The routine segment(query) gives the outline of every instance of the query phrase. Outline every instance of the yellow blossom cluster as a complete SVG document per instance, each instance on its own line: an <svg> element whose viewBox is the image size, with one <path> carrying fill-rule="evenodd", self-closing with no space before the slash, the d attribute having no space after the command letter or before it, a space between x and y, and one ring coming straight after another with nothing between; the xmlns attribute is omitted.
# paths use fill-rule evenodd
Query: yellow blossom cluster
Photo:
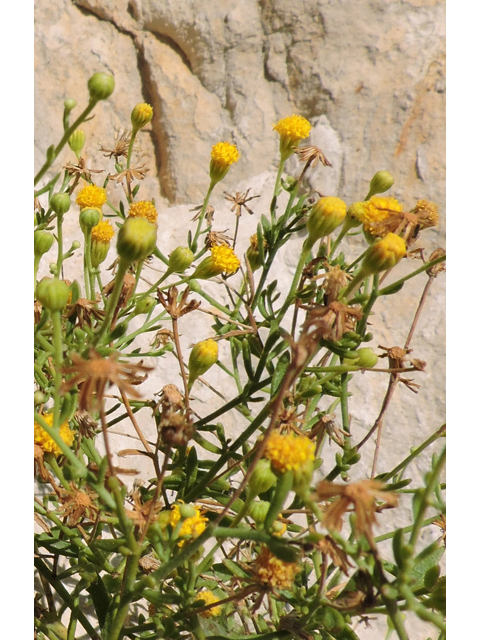
<svg viewBox="0 0 480 640"><path fill-rule="evenodd" d="M178 534L179 538L190 537L193 539L201 535L205 529L208 521L206 517L202 516L200 510L196 507L194 507L196 514L183 520L181 527ZM179 504L174 504L170 512L170 519L169 523L174 529L182 518ZM179 546L183 546L185 540L180 540L178 543Z"/></svg>
<svg viewBox="0 0 480 640"><path fill-rule="evenodd" d="M273 589L286 589L292 586L296 573L300 570L299 564L284 562L273 554L267 547L263 547L255 562L255 573L258 580Z"/></svg>
<svg viewBox="0 0 480 640"><path fill-rule="evenodd" d="M353 203L349 208L349 215L357 219L364 227L365 231L375 234L375 227L378 223L386 220L394 213L402 212L404 206L392 197L385 197L373 196L370 200Z"/></svg>
<svg viewBox="0 0 480 640"><path fill-rule="evenodd" d="M291 115L280 120L273 125L273 129L278 132L281 138L287 138L292 142L297 142L308 137L311 129L312 128L310 122L302 116L295 115Z"/></svg>
<svg viewBox="0 0 480 640"><path fill-rule="evenodd" d="M82 209L87 208L96 208L100 209L107 201L106 189L93 185L87 185L78 192L76 200L77 205Z"/></svg>
<svg viewBox="0 0 480 640"><path fill-rule="evenodd" d="M265 451L265 457L270 460L273 467L278 471L283 473L289 470L295 470L304 467L306 463L314 461L315 457L314 455L315 447L313 442L305 436L298 436L292 433L288 434L281 434L278 432L273 432L268 439Z"/></svg>
<svg viewBox="0 0 480 640"><path fill-rule="evenodd" d="M226 245L222 245L218 246L212 246L211 251L214 267L222 270L221 271L228 274L232 274L236 272L240 266L240 261L234 252L232 248Z"/></svg>
<svg viewBox="0 0 480 640"><path fill-rule="evenodd" d="M97 225L92 228L91 235L92 241L99 242L104 244L108 244L114 236L114 230L111 224L107 221L101 220Z"/></svg>
<svg viewBox="0 0 480 640"><path fill-rule="evenodd" d="M134 217L141 217L146 219L152 223L156 223L158 215L155 207L152 202L148 201L140 201L132 204L129 210L129 216Z"/></svg>
<svg viewBox="0 0 480 640"><path fill-rule="evenodd" d="M201 606L210 605L221 600L213 594L210 590L204 590L199 593L196 597L196 601L204 601L204 605ZM200 613L199 615L204 618L207 618L219 616L221 614L222 606L216 606L209 609Z"/></svg>
<svg viewBox="0 0 480 640"><path fill-rule="evenodd" d="M62 455L62 451L55 441L50 437L40 424L35 421L34 424L34 443L40 446L46 453L52 453L56 456ZM59 433L61 438L69 447L73 444L74 438L74 434L70 429L67 422L66 422L61 425ZM41 416L50 427L53 425L53 413L48 413Z"/></svg>
<svg viewBox="0 0 480 640"><path fill-rule="evenodd" d="M218 165L224 167L228 167L239 160L240 156L236 146L230 143L226 142L219 142L212 146L211 156L211 160Z"/></svg>

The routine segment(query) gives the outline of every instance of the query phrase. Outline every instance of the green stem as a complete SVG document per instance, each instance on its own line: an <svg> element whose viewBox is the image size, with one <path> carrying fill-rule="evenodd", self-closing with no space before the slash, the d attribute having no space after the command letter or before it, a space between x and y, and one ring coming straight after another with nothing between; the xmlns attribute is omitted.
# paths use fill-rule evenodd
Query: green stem
<svg viewBox="0 0 480 640"><path fill-rule="evenodd" d="M446 254L426 263L421 267L413 272L382 289L378 291L378 296L387 295L396 291L401 284L421 273L446 260Z"/></svg>
<svg viewBox="0 0 480 640"><path fill-rule="evenodd" d="M104 319L97 334L93 337L92 346L95 347L100 342L111 325L115 309L122 290L125 275L129 265L129 261L121 258L118 267L113 291L108 301Z"/></svg>
<svg viewBox="0 0 480 640"><path fill-rule="evenodd" d="M52 427L59 433L60 399L60 388L62 380L61 367L63 360L63 351L62 328L60 311L52 311L51 316L53 327L53 341L55 368L54 385L54 399L53 422Z"/></svg>
<svg viewBox="0 0 480 640"><path fill-rule="evenodd" d="M58 248L57 267L57 271L56 276L60 277L62 265L63 257L63 214L57 214L57 244Z"/></svg>
<svg viewBox="0 0 480 640"><path fill-rule="evenodd" d="M423 491L421 501L418 509L409 543L413 549L418 539L420 533L425 512L429 506L430 500L430 496L433 492L438 482L438 479L446 460L446 448L444 447L436 463L434 468L430 474L428 482L426 487Z"/></svg>
<svg viewBox="0 0 480 640"><path fill-rule="evenodd" d="M201 229L210 197L214 187L216 183L211 181L206 195L198 222L196 232L190 247L191 251L195 254L197 250L197 243L199 235L200 235Z"/></svg>
<svg viewBox="0 0 480 640"><path fill-rule="evenodd" d="M86 299L93 300L92 293L92 275L91 252L91 228L85 228L84 233L84 278Z"/></svg>
<svg viewBox="0 0 480 640"><path fill-rule="evenodd" d="M97 101L91 100L86 108L73 124L65 132L62 138L55 149L47 155L47 160L34 178L34 185L36 185L49 169L65 145L72 134L81 123L85 120L96 105Z"/></svg>

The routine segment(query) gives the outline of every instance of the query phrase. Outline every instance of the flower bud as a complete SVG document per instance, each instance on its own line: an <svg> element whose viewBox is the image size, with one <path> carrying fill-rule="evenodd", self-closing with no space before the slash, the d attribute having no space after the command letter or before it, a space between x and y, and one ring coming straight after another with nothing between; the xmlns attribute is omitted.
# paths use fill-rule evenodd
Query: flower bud
<svg viewBox="0 0 480 640"><path fill-rule="evenodd" d="M189 369L188 388L190 389L197 378L205 373L218 360L218 344L214 340L209 338L194 345L190 353L189 362Z"/></svg>
<svg viewBox="0 0 480 640"><path fill-rule="evenodd" d="M312 479L314 468L314 460L310 459L304 462L304 464L300 465L293 470L293 490L301 497L305 495L310 489L310 484Z"/></svg>
<svg viewBox="0 0 480 640"><path fill-rule="evenodd" d="M88 88L91 100L96 101L104 100L110 97L114 90L115 84L113 76L102 72L93 75L88 81Z"/></svg>
<svg viewBox="0 0 480 640"><path fill-rule="evenodd" d="M34 405L37 406L42 404L46 402L47 398L47 397L42 391L38 390L34 392Z"/></svg>
<svg viewBox="0 0 480 640"><path fill-rule="evenodd" d="M157 230L155 225L144 218L138 217L128 217L119 231L117 241L117 251L120 257L131 262L143 260L154 251L156 244L156 234Z"/></svg>
<svg viewBox="0 0 480 640"><path fill-rule="evenodd" d="M64 109L68 112L72 111L76 106L77 105L77 101L75 99L71 98L64 100Z"/></svg>
<svg viewBox="0 0 480 640"><path fill-rule="evenodd" d="M69 147L75 154L79 159L80 154L85 144L86 136L83 130L76 130L70 137L68 141Z"/></svg>
<svg viewBox="0 0 480 640"><path fill-rule="evenodd" d="M57 215L61 215L65 214L69 210L71 203L70 196L66 193L62 193L58 192L52 196L49 203L51 208Z"/></svg>
<svg viewBox="0 0 480 640"><path fill-rule="evenodd" d="M48 252L52 246L54 241L53 235L46 231L42 230L38 230L34 232L34 254L37 258Z"/></svg>
<svg viewBox="0 0 480 640"><path fill-rule="evenodd" d="M249 246L246 252L246 257L249 263L250 267L253 272L257 270L263 266L263 263L261 259L259 251L252 248L252 246Z"/></svg>
<svg viewBox="0 0 480 640"><path fill-rule="evenodd" d="M250 504L248 511L248 515L254 520L257 525L262 524L265 520L267 514L270 507L270 503L265 501L257 501Z"/></svg>
<svg viewBox="0 0 480 640"><path fill-rule="evenodd" d="M208 279L221 274L223 270L223 267L215 262L213 256L208 256L198 265L193 274L191 278L200 279Z"/></svg>
<svg viewBox="0 0 480 640"><path fill-rule="evenodd" d="M220 142L212 146L210 168L210 176L212 183L217 183L223 179L227 174L231 164L238 161L240 155L236 146L227 142Z"/></svg>
<svg viewBox="0 0 480 640"><path fill-rule="evenodd" d="M194 255L191 250L186 247L178 247L169 255L168 270L171 273L182 273L190 266L194 259Z"/></svg>
<svg viewBox="0 0 480 640"><path fill-rule="evenodd" d="M86 208L81 211L79 218L81 228L84 233L88 230L90 230L94 227L100 222L102 215L99 209L95 208Z"/></svg>
<svg viewBox="0 0 480 640"><path fill-rule="evenodd" d="M44 277L43 279L38 282L36 289L36 299L46 308L51 311L60 311L66 306L70 293L68 285L64 282L55 278Z"/></svg>
<svg viewBox="0 0 480 640"><path fill-rule="evenodd" d="M343 359L343 364L350 366L357 366L361 368L372 368L376 365L378 361L378 357L372 348L365 347L357 350L357 357L355 358Z"/></svg>
<svg viewBox="0 0 480 640"><path fill-rule="evenodd" d="M141 314L148 313L157 305L157 300L151 296L146 296L138 301L135 306L135 314Z"/></svg>
<svg viewBox="0 0 480 640"><path fill-rule="evenodd" d="M93 267L96 268L106 259L110 246L110 242L114 234L113 228L109 222L103 220L91 229L91 262Z"/></svg>
<svg viewBox="0 0 480 640"><path fill-rule="evenodd" d="M317 240L330 234L344 221L347 210L346 204L341 199L334 197L322 197L313 206L308 217L307 224L307 228L309 235L309 240L313 243Z"/></svg>
<svg viewBox="0 0 480 640"><path fill-rule="evenodd" d="M182 503L181 503L177 506L179 506L179 512L182 520L185 520L189 518L193 518L197 515L197 511L194 505Z"/></svg>
<svg viewBox="0 0 480 640"><path fill-rule="evenodd" d="M373 177L370 183L370 187L369 192L365 200L369 199L373 196L377 194L384 193L392 187L394 183L394 177L388 172L383 170L377 172Z"/></svg>
<svg viewBox="0 0 480 640"><path fill-rule="evenodd" d="M153 111L152 107L148 104L144 103L138 103L133 109L131 113L131 121L133 129L137 131L142 128L152 120L153 115Z"/></svg>
<svg viewBox="0 0 480 640"><path fill-rule="evenodd" d="M277 477L273 471L272 472L270 461L262 457L257 463L248 483L249 491L254 492L256 496L269 490L277 481Z"/></svg>
<svg viewBox="0 0 480 640"><path fill-rule="evenodd" d="M368 249L362 263L362 272L367 275L375 274L393 267L403 258L406 252L406 248L405 241L399 236L393 233L388 233L381 239L373 243Z"/></svg>

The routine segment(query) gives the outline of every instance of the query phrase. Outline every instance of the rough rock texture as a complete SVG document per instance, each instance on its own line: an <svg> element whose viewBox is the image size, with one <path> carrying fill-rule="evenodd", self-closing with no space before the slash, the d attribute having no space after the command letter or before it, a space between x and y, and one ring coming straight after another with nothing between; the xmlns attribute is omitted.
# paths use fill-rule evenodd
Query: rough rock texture
<svg viewBox="0 0 480 640"><path fill-rule="evenodd" d="M186 229L207 188L210 146L221 139L235 142L243 156L214 194L215 230L233 229L234 219L221 191L244 191L249 187L262 198L253 201L254 216L242 215L238 251L244 251L262 213L268 212L278 158L278 140L271 123L291 113L301 113L314 124L309 142L320 146L334 167L318 167L309 178L311 188L352 202L365 197L372 174L379 169L388 169L397 179L391 193L409 208L421 197L439 203L440 227L426 231L418 244L428 252L444 244L445 198L444 124L445 110L445 6L441 0L225 0L221 2L176 0L55 0L36 1L36 170L43 164L46 147L61 138L63 99L76 97L78 114L88 100L87 80L97 70L115 74L116 89L112 97L98 106L94 119L85 124L88 166L105 169L107 161L98 150L98 143L112 144L114 130L129 126L131 107L142 100L154 106L154 120L140 136L142 160L151 169L141 188L142 199L154 197L160 212L158 247L166 254L185 241ZM422 386L417 396L401 385L386 416L379 472L399 461L443 423L445 410L444 309L444 276L435 281L413 340L414 357L428 361L427 371L414 377ZM374 318L375 347L403 344L427 277L408 282L398 296L381 299ZM388 380L368 372L357 381L359 391L352 400L352 429L359 441L375 421ZM182 344L185 354L193 341L212 335L210 317L199 313L195 323L181 322ZM281 286L287 287L295 268L302 240L300 236L283 254L283 262L274 273ZM142 388L147 396L169 382L180 384L180 377L171 380L169 360L163 361ZM200 384L195 390L199 414L219 401L210 390ZM66 242L81 238L73 212L66 225ZM81 277L80 255L67 262L65 277ZM368 474L374 443L364 449L360 471ZM356 629L365 640L384 637L384 629ZM404 521L409 501L390 516L390 526ZM428 625L415 621L411 638L428 637ZM430 464L426 453L414 471L417 482ZM120 186L109 185L109 194L114 201L123 193ZM231 436L244 426L232 421L224 425ZM55 165L56 170L73 157L67 149ZM118 435L118 448L132 447L132 440ZM390 280L414 267L404 261ZM221 300L220 287L209 282L207 290ZM360 240L351 239L352 256L360 252ZM338 450L334 444L326 448L326 461ZM297 169L294 159L286 167L293 174ZM48 271L48 259L42 260L42 275ZM213 369L208 381L218 384ZM151 469L141 468L145 477L150 477ZM151 424L145 410L144 424Z"/></svg>

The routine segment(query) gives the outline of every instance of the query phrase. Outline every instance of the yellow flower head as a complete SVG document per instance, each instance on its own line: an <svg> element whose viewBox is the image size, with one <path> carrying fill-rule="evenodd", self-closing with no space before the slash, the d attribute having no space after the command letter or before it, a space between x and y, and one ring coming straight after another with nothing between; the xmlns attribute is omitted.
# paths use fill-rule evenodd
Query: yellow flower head
<svg viewBox="0 0 480 640"><path fill-rule="evenodd" d="M211 247L211 253L215 267L219 269L221 266L221 272L228 274L232 274L236 272L240 266L240 261L234 252L234 250L226 245L221 245Z"/></svg>
<svg viewBox="0 0 480 640"><path fill-rule="evenodd" d="M283 561L274 555L267 547L263 547L261 552L257 557L255 563L255 573L258 580L273 589L288 589L293 583L296 573L301 569L297 563L288 563Z"/></svg>
<svg viewBox="0 0 480 640"><path fill-rule="evenodd" d="M111 224L105 220L101 220L97 225L92 228L91 235L92 242L97 242L101 243L106 244L110 243L114 235L114 230Z"/></svg>
<svg viewBox="0 0 480 640"><path fill-rule="evenodd" d="M129 210L129 216L134 217L139 217L146 218L149 222L156 223L158 214L155 207L152 202L148 201L140 201L132 204Z"/></svg>
<svg viewBox="0 0 480 640"><path fill-rule="evenodd" d="M101 208L107 201L106 189L93 185L88 185L81 189L77 195L76 202L79 205L81 209L86 208Z"/></svg>
<svg viewBox="0 0 480 640"><path fill-rule="evenodd" d="M273 125L273 129L279 133L280 137L280 150L283 161L292 154L298 145L300 141L308 137L312 127L309 121L302 116L292 115L279 120L276 124Z"/></svg>
<svg viewBox="0 0 480 640"><path fill-rule="evenodd" d="M208 521L206 517L202 516L200 510L196 507L194 507L195 513L192 517L188 517L184 519L178 534L179 538L188 537L194 539L201 535L205 529ZM170 524L174 529L182 518L179 504L174 504L170 513ZM178 543L179 546L183 546L185 540L180 540Z"/></svg>
<svg viewBox="0 0 480 640"><path fill-rule="evenodd" d="M238 161L240 155L235 145L227 142L220 142L212 146L210 168L210 177L213 183L217 183L224 178L232 164Z"/></svg>
<svg viewBox="0 0 480 640"><path fill-rule="evenodd" d="M419 223L422 229L432 227L437 225L439 220L438 208L436 204L426 200L419 200L414 207L411 212L417 215Z"/></svg>
<svg viewBox="0 0 480 640"><path fill-rule="evenodd" d="M210 605L221 600L213 594L210 590L205 590L196 595L196 601L204 601L204 605L201 606ZM207 618L219 616L221 614L222 606L217 606L209 609L199 614L202 618Z"/></svg>
<svg viewBox="0 0 480 640"><path fill-rule="evenodd" d="M403 258L406 253L406 245L404 239L396 234L389 232L383 238L374 242L369 248L365 254L362 264L362 270L368 274L374 274L392 268Z"/></svg>
<svg viewBox="0 0 480 640"><path fill-rule="evenodd" d="M282 434L274 431L268 439L265 451L265 457L270 460L273 467L279 472L284 473L291 469L295 471L304 467L309 463L313 462L315 458L314 454L315 446L311 440L305 436L298 436L292 433L288 434Z"/></svg>
<svg viewBox="0 0 480 640"><path fill-rule="evenodd" d="M250 247L251 247L253 251L258 251L258 237L257 233L256 233L251 236L250 237ZM268 247L267 242L265 238L263 238L263 246L265 250Z"/></svg>
<svg viewBox="0 0 480 640"><path fill-rule="evenodd" d="M363 225L366 232L375 233L375 229L378 224L388 219L393 213L397 213L403 211L403 206L395 199L391 197L383 197L375 196L370 199L371 200L353 203L349 208L348 212L350 217L354 217Z"/></svg>
<svg viewBox="0 0 480 640"><path fill-rule="evenodd" d="M153 111L152 107L148 104L144 103L138 103L133 109L131 115L131 119L132 125L135 130L139 130L140 129L150 122L153 116Z"/></svg>
<svg viewBox="0 0 480 640"><path fill-rule="evenodd" d="M56 456L63 454L60 448L56 443L38 423L34 421L34 443L40 446L45 452L52 453ZM66 422L60 426L60 436L67 446L72 446L74 439L74 434L70 429L67 422ZM53 426L53 413L42 414L43 419L49 426Z"/></svg>

